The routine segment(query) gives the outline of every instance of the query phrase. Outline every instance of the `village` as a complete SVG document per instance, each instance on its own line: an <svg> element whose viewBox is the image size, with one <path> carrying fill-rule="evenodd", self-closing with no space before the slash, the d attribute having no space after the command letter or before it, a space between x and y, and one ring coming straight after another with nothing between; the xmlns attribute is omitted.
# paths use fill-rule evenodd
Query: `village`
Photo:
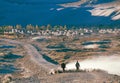
<svg viewBox="0 0 120 83"><path fill-rule="evenodd" d="M22 26L18 25L17 24L15 28L12 27L14 26L6 26L6 27L4 30L3 27L0 27L0 37L3 38L9 38L13 39L18 38L27 38L31 36L35 36L33 37L40 36L45 37L52 36L50 37L55 36L65 36L74 38L78 38L82 36L94 35L107 34L112 34L116 35L120 34L120 30L119 28L115 28L111 29L113 28L108 28L104 29L103 27L103 29L97 28L96 29L92 28L86 28L72 29L74 28L70 29L72 28L68 29L65 25L64 27L60 26L57 27L56 25L56 27L51 29L51 26L49 25L48 24L45 28L45 26L41 28L37 26L34 27L31 25L26 26L26 28L22 28Z"/></svg>

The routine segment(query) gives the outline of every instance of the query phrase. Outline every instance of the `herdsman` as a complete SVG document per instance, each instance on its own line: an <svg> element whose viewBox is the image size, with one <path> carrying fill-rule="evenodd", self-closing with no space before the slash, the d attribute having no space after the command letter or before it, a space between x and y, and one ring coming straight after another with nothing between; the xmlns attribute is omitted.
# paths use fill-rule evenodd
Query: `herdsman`
<svg viewBox="0 0 120 83"><path fill-rule="evenodd" d="M66 65L67 64L63 63L62 62L61 67L63 70L64 73L65 71Z"/></svg>
<svg viewBox="0 0 120 83"><path fill-rule="evenodd" d="M77 72L78 71L80 66L79 62L77 61L75 65L76 67Z"/></svg>

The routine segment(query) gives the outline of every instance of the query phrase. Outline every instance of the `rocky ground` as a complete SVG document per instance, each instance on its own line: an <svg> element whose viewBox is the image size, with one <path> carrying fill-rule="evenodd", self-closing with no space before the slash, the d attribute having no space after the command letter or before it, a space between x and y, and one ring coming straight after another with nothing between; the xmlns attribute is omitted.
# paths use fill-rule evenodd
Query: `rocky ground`
<svg viewBox="0 0 120 83"><path fill-rule="evenodd" d="M47 39L47 41L39 41L41 40L32 41L32 44L36 45L38 48L42 48L41 50L48 56L60 63L65 62L67 63L68 62L72 60L82 60L96 56L102 56L100 55L107 56L114 54L118 54L119 56L120 48L120 39L119 35L113 35L110 34L106 35L99 35L99 38L98 35L90 36L82 37L79 39L64 37L54 37L50 39ZM100 48L93 48L88 49L84 48L84 46L82 44L87 41L90 42L97 41L101 41L104 40L108 40L111 42L108 44L104 44L100 46L102 47ZM106 47L103 47L101 46L105 46ZM62 48L64 50L61 50ZM58 50L59 48L60 50Z"/></svg>
<svg viewBox="0 0 120 83"><path fill-rule="evenodd" d="M26 44L25 43L33 45L40 54L41 52L41 51L47 55L51 58L59 63L58 65L59 67L62 62L69 62L73 60L82 60L96 56L96 54L100 56L101 54L102 53L102 55L109 56L109 54L119 54L120 48L120 37L119 35L117 35L112 36L102 36L99 38L96 36L93 37L93 36L82 38L79 39L81 40L64 37L60 37L58 38L56 37L51 38L53 39L48 39L44 41L36 41L34 40L26 41L27 39L18 40L16 41L24 42L24 45ZM29 54L25 48L26 47L21 45L22 44L13 44L17 47L9 50L14 53L19 55L24 56L24 57L15 61L14 64L17 67L21 69L21 71L13 73L10 73L10 74L12 78L12 82L17 83L120 83L120 76L116 75L112 75L100 70L91 71L91 72L86 71L76 72L70 71L72 72L59 73L52 75L47 71L50 69L46 70L43 65L37 63L30 59L32 55ZM89 49L88 52L71 52L74 51L74 50L66 52L57 52L48 48L45 48L49 45L55 45L60 43L65 44L63 45L72 49L82 49L82 42L87 41L93 41L102 40L104 39L110 39L111 41L110 45L109 43L110 48L106 48L106 50L105 52L95 52L100 49ZM5 79L6 74L4 75L1 74L0 77L2 83L3 81L4 77ZM0 42L1 45L6 43L7 44L13 45L12 43ZM69 54L70 56L70 57L68 56Z"/></svg>

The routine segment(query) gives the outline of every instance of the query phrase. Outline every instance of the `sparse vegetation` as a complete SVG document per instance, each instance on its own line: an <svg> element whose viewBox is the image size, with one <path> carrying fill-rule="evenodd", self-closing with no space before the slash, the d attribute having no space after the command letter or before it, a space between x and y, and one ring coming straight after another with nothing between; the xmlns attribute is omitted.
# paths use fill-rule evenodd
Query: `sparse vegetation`
<svg viewBox="0 0 120 83"><path fill-rule="evenodd" d="M94 79L98 81L97 83L99 83L100 80L97 79L105 79L102 81L108 82L108 80L109 78L114 79L113 76L105 72L96 70L91 72L86 70L74 71L76 70L68 70L64 73L61 72L63 71L57 71L56 69L57 74L53 75L49 75L47 69L44 68L44 65L41 65L41 61L38 65L35 61L34 63L34 57L30 58L31 54L35 55L35 56L39 61L39 56L37 55L41 54L43 59L46 61L46 60L51 63L51 62L58 65L58 66L62 63L69 63L70 61L79 60L81 61L87 59L94 57L103 55L108 56L112 53L119 53L120 49L119 48L119 33L116 34L112 33L99 33L100 30L103 30L101 29L97 29L98 33L89 35L78 35L81 33L87 33L84 31L89 31L94 29L90 29L84 28L80 30L81 29L67 29L66 30L67 26L62 27L63 26L56 26L54 27L55 29L53 30L53 26L49 25L45 26L38 26L28 25L26 29L23 29L22 26L18 25L14 26L16 27L9 26L6 30L7 31L12 30L13 27L14 31L17 27L17 30L24 30L28 31L28 33L14 33L14 35L18 35L21 37L22 34L26 35L21 38L23 39L19 38L13 39L15 40L24 43L23 45L21 44L17 44L12 42L10 45L15 44L15 49L14 47L12 48L1 50L1 52L4 51L11 50L9 51L14 52L12 56L11 56L8 55L3 57L7 59L9 58L14 59L18 58L17 59L15 62L12 63L15 63L15 67L20 68L19 72L12 74L14 77L15 78L14 81L26 81L26 83L30 81L30 79L35 80L42 82L46 82L47 81L51 82L55 82L55 80L59 83L61 83L62 82L61 77L62 79L62 76L66 78L63 78L63 82L67 81L67 82L72 81L72 83L74 83L74 80L69 80L72 79L77 79L79 83L81 80L86 81L88 79ZM84 48L85 44L90 45L95 44L100 45L96 48ZM58 34L57 32L61 33L59 32L61 31L64 33L66 33L66 35L60 35L50 34L53 32ZM25 46L27 46L28 43L32 48L30 48L25 49L24 45ZM71 33L75 33L73 32L77 31L78 33L77 35L73 35L72 37ZM32 49L33 51L34 52L28 52L27 53L27 49ZM0 41L1 45L2 45L7 42ZM115 82L119 80L116 79L120 77L118 76L116 77L115 78ZM107 78L102 78L106 75ZM91 80L91 82L89 83L95 83ZM40 35L42 31L43 33L44 34ZM70 33L70 34L71 35L67 35L67 33ZM34 39L34 38L38 38L39 39ZM29 33L29 31L33 31L31 32ZM83 79L81 78L86 78L86 79ZM53 76L54 80L52 78ZM100 37L97 36L99 35ZM102 73L103 75L100 74ZM75 77L70 77L73 76ZM96 77L99 76L98 78Z"/></svg>

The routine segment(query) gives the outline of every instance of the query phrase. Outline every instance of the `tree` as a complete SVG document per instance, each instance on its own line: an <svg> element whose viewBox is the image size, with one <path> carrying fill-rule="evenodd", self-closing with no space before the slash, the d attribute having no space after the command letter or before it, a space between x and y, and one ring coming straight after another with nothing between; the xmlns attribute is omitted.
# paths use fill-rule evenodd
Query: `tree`
<svg viewBox="0 0 120 83"><path fill-rule="evenodd" d="M49 23L46 28L48 29L46 30L50 30L52 27Z"/></svg>
<svg viewBox="0 0 120 83"><path fill-rule="evenodd" d="M17 24L15 27L15 28L19 30L23 27L22 26Z"/></svg>
<svg viewBox="0 0 120 83"><path fill-rule="evenodd" d="M60 31L61 30L64 30L64 27L63 26L59 26Z"/></svg>
<svg viewBox="0 0 120 83"><path fill-rule="evenodd" d="M34 26L33 26L30 24L26 26L26 29L30 31L33 31L34 30Z"/></svg>
<svg viewBox="0 0 120 83"><path fill-rule="evenodd" d="M65 26L64 24L64 30L68 29L67 28L66 24Z"/></svg>
<svg viewBox="0 0 120 83"><path fill-rule="evenodd" d="M13 26L9 26L11 25L7 26L4 26L4 30L9 31L13 29Z"/></svg>
<svg viewBox="0 0 120 83"><path fill-rule="evenodd" d="M0 27L0 35L3 35L4 31L4 27Z"/></svg>
<svg viewBox="0 0 120 83"><path fill-rule="evenodd" d="M58 30L60 28L57 26L55 26L53 27L54 31Z"/></svg>
<svg viewBox="0 0 120 83"><path fill-rule="evenodd" d="M41 26L40 29L41 30L45 30L45 26Z"/></svg>
<svg viewBox="0 0 120 83"><path fill-rule="evenodd" d="M38 25L36 25L35 28L36 31L39 31L40 29Z"/></svg>

